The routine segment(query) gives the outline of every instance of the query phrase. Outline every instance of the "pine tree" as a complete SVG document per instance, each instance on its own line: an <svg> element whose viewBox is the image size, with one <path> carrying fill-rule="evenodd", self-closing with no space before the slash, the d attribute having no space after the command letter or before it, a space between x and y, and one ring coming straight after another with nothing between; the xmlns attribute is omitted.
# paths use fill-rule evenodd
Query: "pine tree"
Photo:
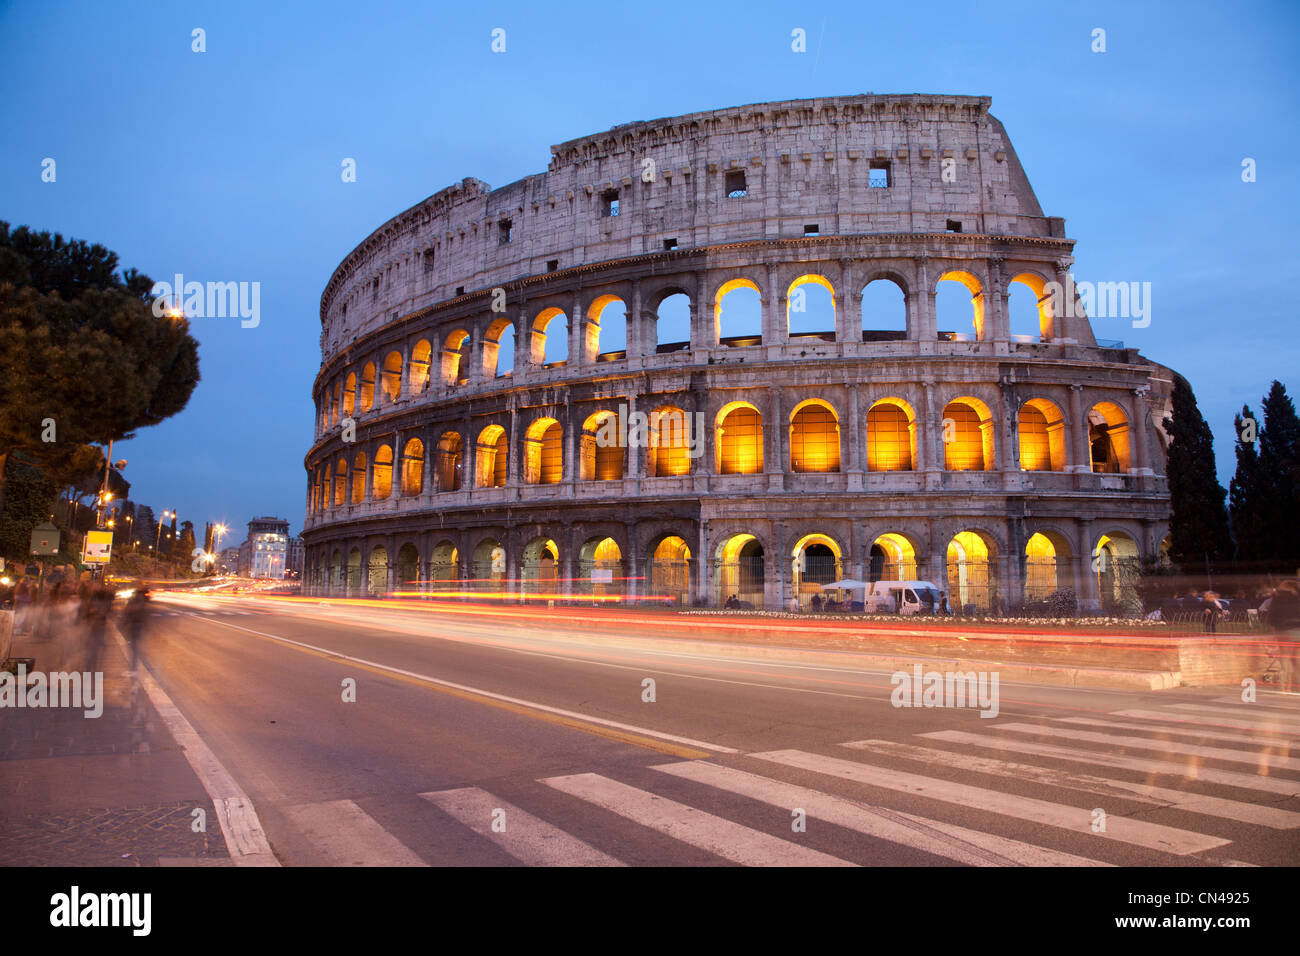
<svg viewBox="0 0 1300 956"><path fill-rule="evenodd" d="M1276 569L1285 573L1295 573L1300 561L1300 422L1292 401L1280 381L1274 381L1267 396L1263 400L1264 421L1260 433L1259 463L1264 487L1260 508L1261 518L1269 531L1263 555Z"/></svg>
<svg viewBox="0 0 1300 956"><path fill-rule="evenodd" d="M1236 559L1239 563L1248 564L1270 560L1266 552L1271 547L1263 500L1266 490L1257 448L1259 424L1257 418L1248 406L1243 406L1241 413L1233 418L1237 441L1235 446L1236 470L1229 487L1229 505L1232 535L1234 539Z"/></svg>
<svg viewBox="0 0 1300 956"><path fill-rule="evenodd" d="M1213 564L1229 560L1233 553L1225 499L1226 493L1216 477L1212 434L1200 412L1191 386L1182 376L1175 374L1172 398L1172 417L1165 419L1164 426L1171 439L1168 451L1167 471L1172 513L1170 522L1171 556L1187 574L1204 569L1207 561Z"/></svg>

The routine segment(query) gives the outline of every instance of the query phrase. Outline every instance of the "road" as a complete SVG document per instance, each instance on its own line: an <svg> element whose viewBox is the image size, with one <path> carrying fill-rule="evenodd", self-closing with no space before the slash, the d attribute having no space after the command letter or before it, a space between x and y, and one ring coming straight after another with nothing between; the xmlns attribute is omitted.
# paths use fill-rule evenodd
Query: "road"
<svg viewBox="0 0 1300 956"><path fill-rule="evenodd" d="M284 865L1202 865L1295 865L1300 855L1300 697L1265 692L1246 704L1229 688L1141 692L1092 690L1000 682L997 717L982 717L977 707L894 707L889 673L846 666L809 651L778 661L762 648L681 641L623 611L606 626L581 628L539 608L510 617L170 593L157 598L157 625L142 651L151 673L250 798L277 860Z"/></svg>

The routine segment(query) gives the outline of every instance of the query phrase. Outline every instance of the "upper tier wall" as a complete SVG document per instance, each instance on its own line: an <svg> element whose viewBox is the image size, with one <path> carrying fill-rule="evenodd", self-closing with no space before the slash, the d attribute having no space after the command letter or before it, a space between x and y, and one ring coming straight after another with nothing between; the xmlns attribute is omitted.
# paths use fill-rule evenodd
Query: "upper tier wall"
<svg viewBox="0 0 1300 956"><path fill-rule="evenodd" d="M968 233L1064 237L1063 220L1044 217L1002 124L988 113L988 97L864 95L758 104L632 124L553 146L550 169L493 191L480 180L466 179L393 218L361 243L335 271L321 299L322 359L394 318L458 295L547 271L662 251L668 239L684 249L748 240L800 237L811 224L823 235L945 232L953 219ZM728 199L727 172L744 171L746 196ZM888 164L888 188L867 187L872 164ZM609 191L618 190L618 216L606 214Z"/></svg>

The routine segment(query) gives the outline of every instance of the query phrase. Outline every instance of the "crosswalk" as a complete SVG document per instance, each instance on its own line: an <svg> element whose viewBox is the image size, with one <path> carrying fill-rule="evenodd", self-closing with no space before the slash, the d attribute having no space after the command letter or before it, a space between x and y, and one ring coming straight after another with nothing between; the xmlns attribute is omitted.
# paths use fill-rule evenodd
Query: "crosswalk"
<svg viewBox="0 0 1300 956"><path fill-rule="evenodd" d="M570 773L483 787L465 786L417 794L425 813L371 816L358 800L336 800L290 807L284 814L298 837L312 844L315 862L330 865L445 865L472 862L482 843L491 844L492 859L530 866L611 866L680 860L672 848L681 846L688 860L756 866L964 865L969 866L1106 866L1179 862L1206 865L1243 865L1239 857L1255 855L1270 866L1300 858L1300 700L1271 694L1258 704L1233 703L1231 698L1083 716L1008 720L970 730L927 731L897 741L866 736L813 750L781 749L669 762L605 773ZM440 857L430 833L454 834L455 851ZM1288 855L1286 860L1258 856L1261 842Z"/></svg>

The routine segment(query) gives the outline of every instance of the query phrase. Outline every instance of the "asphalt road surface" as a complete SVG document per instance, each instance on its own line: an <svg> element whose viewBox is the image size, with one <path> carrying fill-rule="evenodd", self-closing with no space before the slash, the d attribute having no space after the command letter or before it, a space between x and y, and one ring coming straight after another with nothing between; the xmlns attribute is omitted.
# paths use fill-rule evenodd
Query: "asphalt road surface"
<svg viewBox="0 0 1300 956"><path fill-rule="evenodd" d="M1300 851L1300 697L1263 691L1249 704L1232 688L1139 692L1087 690L1000 681L997 717L982 717L977 707L900 707L892 705L890 673L846 667L808 650L779 662L767 650L732 644L701 647L625 621L579 629L540 608L508 616L168 594L158 597L156 626L142 649L150 671L251 800L277 860L284 865L682 865L1153 866L1296 865Z"/></svg>

